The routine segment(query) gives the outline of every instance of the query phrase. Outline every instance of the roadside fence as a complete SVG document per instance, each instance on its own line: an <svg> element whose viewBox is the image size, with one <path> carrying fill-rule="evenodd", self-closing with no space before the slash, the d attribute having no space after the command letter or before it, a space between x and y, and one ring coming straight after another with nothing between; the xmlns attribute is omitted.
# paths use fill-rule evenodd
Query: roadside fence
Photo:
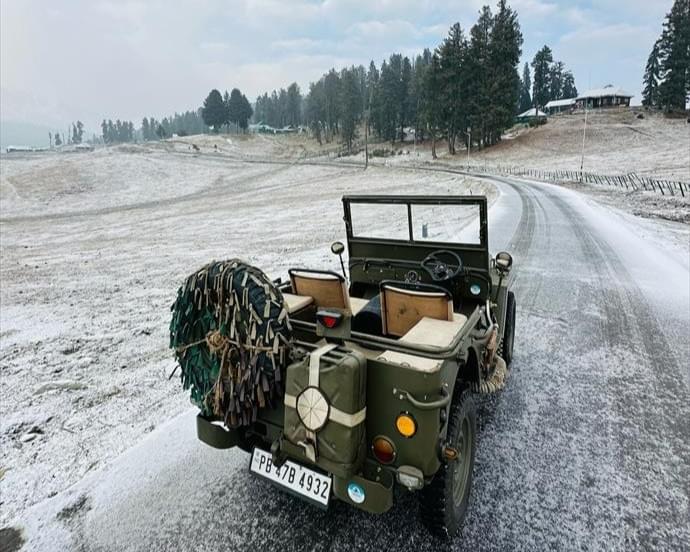
<svg viewBox="0 0 690 552"><path fill-rule="evenodd" d="M686 182L652 178L631 173L616 175L607 175L589 172L566 170L548 170L519 167L494 165L463 165L464 169L468 172L526 177L549 182L581 182L619 187L631 190L645 190L673 196L679 194L684 197L690 190L690 183Z"/></svg>

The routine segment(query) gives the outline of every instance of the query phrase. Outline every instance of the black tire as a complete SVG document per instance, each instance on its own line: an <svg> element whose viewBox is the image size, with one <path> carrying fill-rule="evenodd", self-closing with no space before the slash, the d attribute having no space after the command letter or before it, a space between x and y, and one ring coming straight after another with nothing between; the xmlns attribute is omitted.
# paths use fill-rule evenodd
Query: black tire
<svg viewBox="0 0 690 552"><path fill-rule="evenodd" d="M504 334L501 346L501 355L507 366L510 366L513 359L514 340L515 334L516 302L513 291L509 291L507 295L506 320Z"/></svg>
<svg viewBox="0 0 690 552"><path fill-rule="evenodd" d="M443 463L430 484L420 492L420 513L422 521L431 532L443 538L450 538L457 534L464 520L470 495L476 445L476 413L469 389L456 390L450 410L447 442L458 450L458 459Z"/></svg>

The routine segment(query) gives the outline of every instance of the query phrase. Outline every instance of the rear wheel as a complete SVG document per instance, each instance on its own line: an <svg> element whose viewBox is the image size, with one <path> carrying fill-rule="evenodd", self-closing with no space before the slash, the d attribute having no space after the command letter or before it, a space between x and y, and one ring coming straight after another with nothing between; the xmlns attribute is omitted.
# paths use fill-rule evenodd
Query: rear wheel
<svg viewBox="0 0 690 552"><path fill-rule="evenodd" d="M515 297L513 291L508 291L507 298L506 317L504 334L501 346L501 355L508 367L511 363L513 358L513 351L515 331L516 305Z"/></svg>
<svg viewBox="0 0 690 552"><path fill-rule="evenodd" d="M420 492L420 511L422 520L431 532L443 537L452 537L457 533L465 517L471 488L476 442L476 412L468 389L457 390L451 405L447 441L458 453L457 459L443 463L430 484Z"/></svg>

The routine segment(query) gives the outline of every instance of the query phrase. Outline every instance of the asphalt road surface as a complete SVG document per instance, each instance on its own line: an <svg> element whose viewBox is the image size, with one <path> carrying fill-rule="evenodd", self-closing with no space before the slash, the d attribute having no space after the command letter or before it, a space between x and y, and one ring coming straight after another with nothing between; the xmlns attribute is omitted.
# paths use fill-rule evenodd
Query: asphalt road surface
<svg viewBox="0 0 690 552"><path fill-rule="evenodd" d="M690 550L690 316L688 256L656 246L657 234L640 228L630 217L593 203L577 193L554 186L497 179L502 195L489 214L492 252L506 248L515 255L515 291L518 306L514 364L506 389L493 397L478 397L479 440L469 512L460 535L448 544L433 540L418 521L417 497L401 490L391 511L381 516L368 515L334 501L326 513L278 490L248 473L249 455L239 451L216 451L196 441L193 410L163 425L103 471L92 474L70 490L29 510L19 522L30 550L441 550Z"/></svg>

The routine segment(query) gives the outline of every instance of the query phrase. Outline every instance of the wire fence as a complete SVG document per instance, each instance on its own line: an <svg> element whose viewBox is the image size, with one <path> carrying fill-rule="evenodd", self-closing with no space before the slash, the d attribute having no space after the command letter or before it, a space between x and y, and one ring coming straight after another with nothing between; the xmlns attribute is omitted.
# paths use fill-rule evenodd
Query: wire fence
<svg viewBox="0 0 690 552"><path fill-rule="evenodd" d="M526 177L549 182L580 182L624 188L628 190L644 190L673 196L680 194L683 198L690 190L690 184L687 182L653 178L639 175L633 172L619 175L608 175L590 172L567 170L548 170L519 167L494 165L477 165L463 165L468 172Z"/></svg>
<svg viewBox="0 0 690 552"><path fill-rule="evenodd" d="M611 175L590 172L571 170L549 170L503 165L479 164L446 164L434 162L433 166L441 166L445 169L453 169L470 173L497 175L514 176L550 182L581 182L585 183L610 186L633 191L644 190L672 196L679 195L683 197L690 193L690 182L662 179L639 175L634 172L625 174ZM346 146L340 145L303 154L302 159L326 158L348 164L364 164L364 161L350 159L352 155L364 152L364 145L356 141L350 151ZM370 148L369 157L375 157Z"/></svg>

